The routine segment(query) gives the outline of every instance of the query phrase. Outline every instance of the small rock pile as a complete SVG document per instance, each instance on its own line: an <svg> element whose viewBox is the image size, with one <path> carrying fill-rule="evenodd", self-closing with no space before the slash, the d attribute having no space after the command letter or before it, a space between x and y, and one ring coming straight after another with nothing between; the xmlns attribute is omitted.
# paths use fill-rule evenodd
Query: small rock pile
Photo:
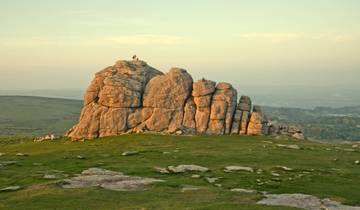
<svg viewBox="0 0 360 210"><path fill-rule="evenodd" d="M304 130L299 127L294 125L281 124L274 122L269 122L268 127L268 134L273 136L282 137L289 137L301 140L304 140L305 138L304 132L302 131Z"/></svg>
<svg viewBox="0 0 360 210"><path fill-rule="evenodd" d="M54 134L48 134L48 135L37 137L32 141L36 142L40 142L45 141L58 139L57 138Z"/></svg>

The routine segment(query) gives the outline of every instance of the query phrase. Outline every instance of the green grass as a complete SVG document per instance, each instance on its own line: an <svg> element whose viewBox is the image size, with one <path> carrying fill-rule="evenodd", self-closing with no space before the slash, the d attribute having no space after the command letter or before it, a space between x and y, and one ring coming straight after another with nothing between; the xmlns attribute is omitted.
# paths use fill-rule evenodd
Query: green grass
<svg viewBox="0 0 360 210"><path fill-rule="evenodd" d="M14 192L0 192L0 209L291 209L293 208L263 206L254 204L261 198L261 194L254 193L250 194L230 192L230 188L244 188L273 193L304 193L313 195L323 198L327 197L351 205L360 205L360 165L356 165L354 161L360 159L359 149L354 152L345 152L342 148L350 148L350 145L328 145L305 141L275 140L263 137L219 136L173 136L151 135L123 135L123 136L103 138L84 142L71 142L65 139L48 142L34 143L27 139L6 138L0 139L0 152L6 154L0 157L0 162L17 160L16 164L0 167L0 188L15 185L23 186L21 190ZM71 177L90 167L98 167L123 172L127 174L163 179L167 182L154 184L145 191L135 192L118 192L97 188L73 189L62 189L57 182L61 181L64 177L54 180L46 180L42 178L44 174L58 173L52 170L59 170ZM210 168L211 172L199 173L204 176L215 177L224 177L217 182L223 185L220 188L206 182L203 178L197 179L191 177L192 173L169 175L160 174L154 171L153 166L165 167L180 164L196 164ZM262 174L244 172L228 173L223 172L223 168L229 165L238 165L251 167L265 170ZM298 150L280 148L276 147L275 143L288 144L297 144L303 148ZM198 186L202 189L198 191L180 192L183 184ZM122 151L135 150L140 151L139 155L129 156L121 156ZM286 172L276 169L278 165L290 167L295 171ZM277 181L271 174L271 170L281 174ZM15 156L18 152L30 154L26 157ZM275 144L266 143L262 140L273 141ZM86 159L78 159L77 155L82 155ZM263 185L258 185L257 179L260 179ZM330 147L331 151L325 150Z"/></svg>

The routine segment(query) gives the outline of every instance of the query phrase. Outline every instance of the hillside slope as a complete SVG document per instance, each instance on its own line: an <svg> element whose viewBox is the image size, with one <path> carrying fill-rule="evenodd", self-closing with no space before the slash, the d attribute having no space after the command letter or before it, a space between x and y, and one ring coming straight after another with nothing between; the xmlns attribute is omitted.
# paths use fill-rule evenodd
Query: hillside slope
<svg viewBox="0 0 360 210"><path fill-rule="evenodd" d="M63 135L65 131L73 125L77 121L80 111L82 105L82 101L78 100L59 99L38 97L20 96L0 96L0 135L23 135L27 136L42 135L52 133L59 135Z"/></svg>

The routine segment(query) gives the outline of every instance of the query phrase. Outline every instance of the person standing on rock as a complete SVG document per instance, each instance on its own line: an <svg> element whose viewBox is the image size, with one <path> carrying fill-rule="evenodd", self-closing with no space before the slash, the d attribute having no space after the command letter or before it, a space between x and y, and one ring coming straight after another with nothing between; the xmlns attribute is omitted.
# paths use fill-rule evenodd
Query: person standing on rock
<svg viewBox="0 0 360 210"><path fill-rule="evenodd" d="M135 55L132 56L133 61L139 61L139 58Z"/></svg>

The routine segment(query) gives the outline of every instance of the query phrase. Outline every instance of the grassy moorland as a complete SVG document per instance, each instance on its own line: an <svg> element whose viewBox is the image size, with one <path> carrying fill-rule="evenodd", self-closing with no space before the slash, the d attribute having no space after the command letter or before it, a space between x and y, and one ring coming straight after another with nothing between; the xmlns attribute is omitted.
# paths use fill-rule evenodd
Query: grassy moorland
<svg viewBox="0 0 360 210"><path fill-rule="evenodd" d="M82 101L78 100L73 100L50 98L27 96L0 96L0 136L14 135L33 136L43 135L53 133L59 135L63 135L65 131L74 125L79 117Z"/></svg>
<svg viewBox="0 0 360 210"><path fill-rule="evenodd" d="M323 198L329 198L351 205L360 205L360 166L354 163L360 159L360 146L323 144L305 141L285 140L276 140L264 137L218 136L178 136L152 135L127 135L104 138L82 142L72 142L65 139L37 143L25 138L21 139L13 137L4 138L0 139L0 189L9 186L21 186L20 190L8 192L0 192L0 209L188 209L292 209L294 208L262 206L255 203L263 196L259 193L248 193L230 192L230 188L242 188L273 193L302 193L314 195ZM96 187L77 189L63 189L59 185L64 178L71 177L90 167L97 167L122 172L126 174L162 179L166 181L152 185L146 191L126 192L111 191ZM211 172L197 173L170 174L160 174L154 170L154 166L164 167L179 164L195 164L210 168ZM252 167L257 171L261 169L261 173L242 172L224 173L223 168L230 165L236 165ZM221 187L208 183L203 177L224 177L216 182ZM180 188L184 185L198 186L199 190L182 192ZM277 144L296 144L302 149L290 149L277 146ZM122 152L135 150L141 152L131 156L121 156ZM276 166L284 166L292 168L292 172L281 170ZM50 180L43 178L45 174L55 175L56 179ZM192 174L199 174L202 178L192 178ZM29 154L27 156L18 156L17 153ZM276 173L281 176L273 176L272 173Z"/></svg>

